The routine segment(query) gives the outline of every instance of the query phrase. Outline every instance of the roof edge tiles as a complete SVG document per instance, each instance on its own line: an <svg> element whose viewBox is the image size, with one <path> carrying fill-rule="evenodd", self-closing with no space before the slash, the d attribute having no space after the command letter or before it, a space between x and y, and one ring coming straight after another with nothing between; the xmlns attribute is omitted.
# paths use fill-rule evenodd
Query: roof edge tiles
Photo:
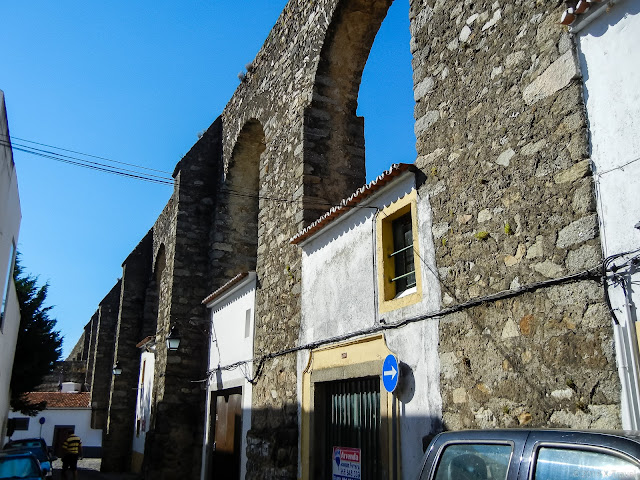
<svg viewBox="0 0 640 480"><path fill-rule="evenodd" d="M290 243L296 245L300 243L314 234L329 223L346 213L357 204L374 194L384 186L403 173L409 171L415 172L417 169L413 164L399 163L393 165L371 182L361 187L350 196L342 200L338 205L333 207L319 218L290 239Z"/></svg>
<svg viewBox="0 0 640 480"><path fill-rule="evenodd" d="M71 392L67 393L57 392L27 392L25 395L30 403L38 403L43 401L47 402L46 409L58 408L62 409L77 408L90 408L90 404L91 392Z"/></svg>
<svg viewBox="0 0 640 480"><path fill-rule="evenodd" d="M140 348L148 344L148 343L155 342L155 336L148 336L146 337L138 343L136 345L137 348Z"/></svg>
<svg viewBox="0 0 640 480"><path fill-rule="evenodd" d="M250 272L244 272L239 274L234 277L229 281L202 300L202 305L207 305L215 299L219 297L248 276Z"/></svg>
<svg viewBox="0 0 640 480"><path fill-rule="evenodd" d="M562 14L559 22L560 24L574 27L578 25L580 21L590 14L599 11L596 7L600 6L601 8L608 3L615 3L615 1L605 0L575 0L571 2L567 2L568 4L573 5L565 10Z"/></svg>

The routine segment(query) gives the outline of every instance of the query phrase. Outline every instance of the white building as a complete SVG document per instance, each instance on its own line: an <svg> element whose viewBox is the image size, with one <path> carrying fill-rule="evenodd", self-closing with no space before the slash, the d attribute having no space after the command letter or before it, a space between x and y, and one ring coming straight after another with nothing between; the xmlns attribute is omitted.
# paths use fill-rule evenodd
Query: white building
<svg viewBox="0 0 640 480"><path fill-rule="evenodd" d="M256 272L247 272L237 276L206 298L203 302L211 312L210 344L205 424L205 436L203 447L203 462L201 476L202 480L210 479L215 472L215 478L246 478L246 463L247 433L251 425L251 407L253 367L251 362L241 365L233 369L223 368L239 362L250 360L253 356L254 322L256 282Z"/></svg>
<svg viewBox="0 0 640 480"><path fill-rule="evenodd" d="M640 429L640 375L637 334L637 306L640 302L640 293L637 286L640 282L640 144L640 89L637 82L640 77L640 56L637 49L640 39L640 0L611 0L594 5L586 11L578 14L570 29L578 45L579 61L583 80L591 147L591 156L603 254L608 272L608 292L614 317L613 322L616 335L618 365L622 382L622 419L624 429Z"/></svg>
<svg viewBox="0 0 640 480"><path fill-rule="evenodd" d="M150 428L150 423L152 407L152 396L154 380L155 354L155 337L149 336L136 345L141 351L139 379L138 381L134 433L132 445L132 451L131 468L133 472L140 473L142 469L144 454L146 435Z"/></svg>
<svg viewBox="0 0 640 480"><path fill-rule="evenodd" d="M8 417L16 420L16 429L11 438L15 440L25 438L42 437L49 446L53 446L55 454L60 456L60 447L66 438L67 432L72 432L80 437L83 445L83 455L87 457L101 457L102 429L91 429L91 417L90 392L31 392L27 394L28 401L32 403L47 402L47 408L34 417L29 417L17 412L10 412Z"/></svg>
<svg viewBox="0 0 640 480"><path fill-rule="evenodd" d="M13 271L21 217L21 213L16 172L12 154L4 97L4 93L0 90L0 284L2 301L0 309L0 442L4 444L9 406L10 383L20 319L20 315L13 278Z"/></svg>
<svg viewBox="0 0 640 480"><path fill-rule="evenodd" d="M431 211L428 199L417 194L415 169L409 164L396 165L295 236L291 242L302 247L302 317L299 345L309 347L298 352L298 400L301 407L300 454L301 478L312 478L311 472L324 477L330 476L328 459L336 455L336 448L357 447L361 456L362 478L374 478L374 471L383 478L391 478L400 471L409 478L419 465L423 452L423 435L438 428L442 405L439 384L440 369L438 357L438 320L409 323L404 327L382 332L381 326L439 310L440 288L435 272L435 257L431 231ZM392 353L397 358L399 366L384 366L385 358ZM384 385L388 380L399 385L392 395Z"/></svg>

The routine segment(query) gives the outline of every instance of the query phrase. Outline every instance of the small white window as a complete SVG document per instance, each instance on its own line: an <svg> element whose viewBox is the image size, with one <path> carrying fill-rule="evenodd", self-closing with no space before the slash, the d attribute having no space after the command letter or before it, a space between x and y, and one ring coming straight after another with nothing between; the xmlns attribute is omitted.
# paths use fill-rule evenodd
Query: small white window
<svg viewBox="0 0 640 480"><path fill-rule="evenodd" d="M251 309L247 309L246 311L245 326L245 333L244 337L248 339L251 334Z"/></svg>
<svg viewBox="0 0 640 480"><path fill-rule="evenodd" d="M16 432L17 431L27 431L29 428L29 424L30 418L28 417L24 417L20 418L15 418L13 419Z"/></svg>

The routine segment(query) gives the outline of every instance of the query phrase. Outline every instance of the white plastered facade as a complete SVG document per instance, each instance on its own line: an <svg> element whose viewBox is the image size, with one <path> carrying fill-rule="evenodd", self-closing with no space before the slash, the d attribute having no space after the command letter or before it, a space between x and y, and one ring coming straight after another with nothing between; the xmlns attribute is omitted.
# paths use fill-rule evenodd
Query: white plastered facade
<svg viewBox="0 0 640 480"><path fill-rule="evenodd" d="M583 80L591 147L591 154L603 252L604 258L640 249L640 228L635 226L640 222L640 108L640 90L637 85L640 74L640 56L637 49L640 41L640 0L619 0L608 2L584 17L572 28L577 44ZM640 273L637 265L621 269L626 284L609 284L611 303L616 319L614 323L618 364L622 382L622 417L623 429L640 429L640 371L638 363L637 341L635 337L637 319L636 306L640 301ZM630 255L624 255L613 262L620 266L630 259Z"/></svg>
<svg viewBox="0 0 640 480"><path fill-rule="evenodd" d="M245 278L207 304L210 314L210 343L207 388L205 424L205 436L203 444L203 461L201 475L202 479L208 478L213 442L211 400L220 391L240 388L242 393L242 423L240 459L240 478L246 478L246 465L247 433L251 426L251 412L252 384L248 381L254 375L252 362L253 352L255 310L256 276L255 272L248 272ZM233 369L226 369L229 365L247 361L247 362Z"/></svg>
<svg viewBox="0 0 640 480"><path fill-rule="evenodd" d="M14 259L14 252L17 245L21 217L21 213L16 171L11 149L9 145L9 132L4 98L4 94L0 89L0 289L0 299L3 303L3 316L0 328L0 443L4 444L9 407L10 382L20 319L20 315L11 266Z"/></svg>
<svg viewBox="0 0 640 480"><path fill-rule="evenodd" d="M302 253L302 317L299 344L305 345L358 331L396 322L440 309L440 287L436 275L434 246L431 231L431 210L428 198L417 195L414 174L406 171L343 215L330 223L301 243ZM441 417L442 403L439 390L438 319L417 321L401 328L384 330L384 336L387 346L404 366L398 389L394 393L399 413L399 447L402 478L412 478L423 454L422 438L433 431ZM418 253L420 260L421 289L422 299L417 303L380 313L377 271L376 224L385 208L410 195L416 195ZM303 405L303 373L309 364L310 350L303 350L298 353L298 404Z"/></svg>
<svg viewBox="0 0 640 480"><path fill-rule="evenodd" d="M85 408L51 408L41 411L34 417L29 417L29 426L28 430L16 431L12 437L15 440L23 438L28 438L43 437L49 446L53 445L55 426L73 426L75 434L81 438L84 449L93 449L97 451L101 448L102 442L102 429L91 429L91 407ZM10 412L9 418L23 418L26 416L18 412ZM39 423L41 418L46 419L42 425ZM67 395L74 395L72 392Z"/></svg>

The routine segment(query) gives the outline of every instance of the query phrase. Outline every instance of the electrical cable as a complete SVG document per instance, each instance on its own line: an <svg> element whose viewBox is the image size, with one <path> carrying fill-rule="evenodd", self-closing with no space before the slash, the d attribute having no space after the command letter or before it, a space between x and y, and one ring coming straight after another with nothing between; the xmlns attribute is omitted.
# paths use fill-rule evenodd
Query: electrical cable
<svg viewBox="0 0 640 480"><path fill-rule="evenodd" d="M595 171L594 176L599 177L601 176L617 170L622 170L627 166L636 162L640 161L640 157L633 159L626 162L618 166L605 170L601 172L596 172Z"/></svg>
<svg viewBox="0 0 640 480"><path fill-rule="evenodd" d="M263 355L257 358L236 362L216 369L223 370L232 370L243 364L258 361L259 365L255 375L250 383L255 384L262 371L264 364L267 360L304 350L312 350L325 345L346 341L356 337L373 334L388 330L394 330L418 322L448 315L484 304L514 297L524 293L529 293L544 288L584 280L590 280L601 279L603 264L599 265L591 269L558 278L542 281L511 290L505 290L488 296L476 298L460 304L408 318L400 321L391 323L383 322L379 325L316 341ZM215 371L210 369L206 374L208 379Z"/></svg>
<svg viewBox="0 0 640 480"><path fill-rule="evenodd" d="M55 150L59 150L97 159L104 160L109 162L135 167L137 168L166 174L171 175L172 172L161 170L156 169L139 165L113 160L108 158L73 150L55 146L30 140L14 136L10 138L20 141L55 149ZM9 135L7 135L0 133L0 137L9 138Z"/></svg>
<svg viewBox="0 0 640 480"><path fill-rule="evenodd" d="M51 158L53 157L63 159L69 159L80 162L84 162L88 165L93 165L121 172L138 174L141 173L134 170L115 167L110 165L91 161L71 156L23 145L13 142L13 148L27 153L31 153L37 155L45 154ZM159 179L165 181L173 183L173 179L170 177L161 176L150 174L144 174L146 177ZM137 167L141 169L146 167ZM0 140L0 144L2 144L2 140Z"/></svg>
<svg viewBox="0 0 640 480"><path fill-rule="evenodd" d="M125 169L102 163L88 160L47 150L32 147L14 142L10 143L0 139L0 146L6 146L22 152L48 159L71 165L90 169L98 171L163 185L174 185L175 183L173 178L139 172L129 169ZM232 196L240 197L255 198L259 200L265 200L284 203L298 203L304 200L303 198L298 199L294 199L247 193L243 192L223 186L221 191ZM348 209L367 208L373 208L357 205L348 206L344 205L337 205L327 202L321 202L315 201L314 205L329 207L339 207ZM104 159L116 163L131 166L142 169L163 172L163 171L149 168L129 163L115 161L94 155L82 154L93 158ZM57 149L75 153L80 153L73 150L51 147ZM48 146L45 143L39 145ZM30 142L32 143L39 144L38 142Z"/></svg>
<svg viewBox="0 0 640 480"><path fill-rule="evenodd" d="M8 146L15 150L41 157L68 164L102 172L113 174L130 178L165 185L174 185L174 180L149 174L137 173L131 170L126 170L104 164L93 162L78 158L46 151L29 147L25 147L14 144L12 145L0 139L0 146Z"/></svg>
<svg viewBox="0 0 640 480"><path fill-rule="evenodd" d="M612 266L612 262L621 257L634 254L640 252L640 248L611 255L603 261L603 267L602 282L603 280L605 302L610 314L613 319L615 325L621 325L612 304L609 293L609 282L607 276L607 272L613 272L612 279L616 284L621 282L621 275L617 273L619 269L631 264L640 257L640 255L637 255L628 260L620 266Z"/></svg>
<svg viewBox="0 0 640 480"><path fill-rule="evenodd" d="M296 203L304 201L304 198L295 199L291 198L275 197L252 193L244 193L236 189L239 187L230 188L225 185L221 189L221 193L228 193L231 195L240 197L255 198L259 200L267 200L285 203ZM327 201L315 201L310 204L332 208L357 209L377 209L377 207L356 205L350 205L334 204Z"/></svg>

